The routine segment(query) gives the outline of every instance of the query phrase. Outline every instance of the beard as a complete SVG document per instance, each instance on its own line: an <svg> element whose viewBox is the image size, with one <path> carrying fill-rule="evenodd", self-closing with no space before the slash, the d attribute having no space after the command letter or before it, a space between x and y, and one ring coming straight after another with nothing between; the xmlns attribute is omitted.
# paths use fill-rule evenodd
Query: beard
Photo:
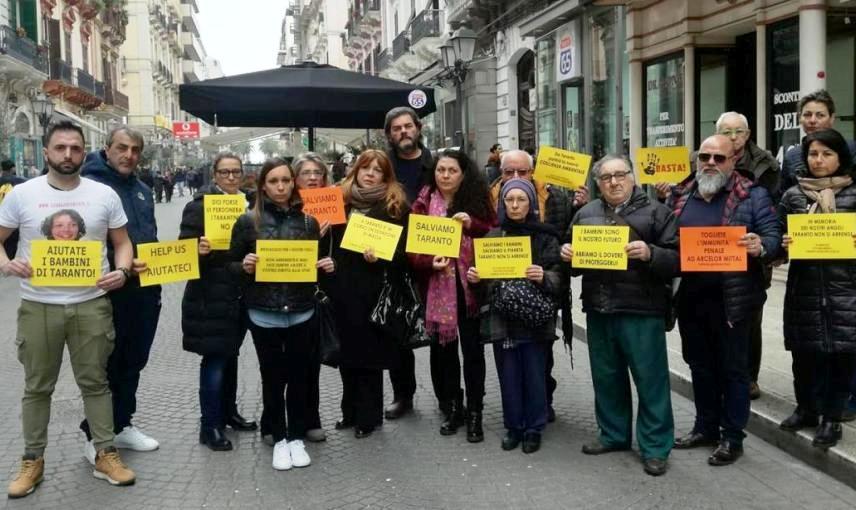
<svg viewBox="0 0 856 510"><path fill-rule="evenodd" d="M713 195L720 191L727 183L728 177L725 173L718 169L716 174L712 175L706 174L702 168L696 172L696 180L698 184L698 191L705 195Z"/></svg>
<svg viewBox="0 0 856 510"><path fill-rule="evenodd" d="M403 137L397 142L396 147L398 151L404 153L408 153L412 151L416 148L416 142L412 139L407 136Z"/></svg>
<svg viewBox="0 0 856 510"><path fill-rule="evenodd" d="M48 167L58 173L64 175L72 175L79 172L82 165L82 160L80 164L75 164L71 162L67 162L63 161L56 162L50 159L51 158L46 158Z"/></svg>

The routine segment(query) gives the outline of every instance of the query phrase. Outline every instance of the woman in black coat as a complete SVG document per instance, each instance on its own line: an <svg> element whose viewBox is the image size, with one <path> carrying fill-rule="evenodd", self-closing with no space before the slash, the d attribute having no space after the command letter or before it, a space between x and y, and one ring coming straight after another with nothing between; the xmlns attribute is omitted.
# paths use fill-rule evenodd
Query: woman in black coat
<svg viewBox="0 0 856 510"><path fill-rule="evenodd" d="M784 332L786 349L792 351L794 384L798 409L781 424L781 428L794 431L805 427L817 425L819 415L823 418L817 427L813 445L822 448L833 447L842 436L841 417L849 392L849 386L856 364L856 259L790 260L784 308ZM798 178L798 184L785 191L779 206L779 218L788 234L783 237L783 247L789 251L799 242L787 228L788 215L820 213L856 213L856 189L852 177L853 168L852 157L841 134L833 130L821 130L807 135L802 141L802 156L809 175Z"/></svg>
<svg viewBox="0 0 856 510"><path fill-rule="evenodd" d="M342 408L342 419L335 424L338 430L355 427L355 437L361 438L369 436L383 421L383 369L395 368L398 358L398 347L395 339L388 337L369 321L370 314L376 305L386 277L395 282L401 282L407 269L404 248L406 234L402 232L393 261L380 260L371 249L358 253L341 248L341 242L346 226L342 225L333 228L334 244L333 257L338 265L331 294L339 330L342 355L340 370L343 385ZM409 209L403 189L396 179L390 161L383 151L367 150L359 156L350 175L343 181L342 186L348 217L359 213L381 221L406 226Z"/></svg>
<svg viewBox="0 0 856 510"><path fill-rule="evenodd" d="M214 183L200 191L184 208L179 235L180 239L199 238L200 278L187 283L182 301L183 349L201 355L199 399L201 414L200 442L217 451L232 450L232 444L223 432L227 424L237 430L255 430L257 424L246 420L238 414L236 401L238 352L246 332L240 301L238 281L227 269L227 251L212 251L209 240L204 237L204 196L210 194L238 194L241 179L242 165L239 156L229 153L220 153L214 161Z"/></svg>

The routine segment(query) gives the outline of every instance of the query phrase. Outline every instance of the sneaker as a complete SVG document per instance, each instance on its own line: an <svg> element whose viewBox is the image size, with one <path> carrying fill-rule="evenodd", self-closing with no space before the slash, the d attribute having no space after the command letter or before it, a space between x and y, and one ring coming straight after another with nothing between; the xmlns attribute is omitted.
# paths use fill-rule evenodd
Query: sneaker
<svg viewBox="0 0 856 510"><path fill-rule="evenodd" d="M288 446L293 467L305 467L311 465L311 460L305 449L304 442L301 440L295 440L288 442Z"/></svg>
<svg viewBox="0 0 856 510"><path fill-rule="evenodd" d="M138 428L134 426L127 426L118 434L114 438L114 446L117 448L129 449L135 451L152 451L158 449L159 445L158 441L145 434Z"/></svg>
<svg viewBox="0 0 856 510"><path fill-rule="evenodd" d="M283 439L274 445L273 458L272 467L277 470L289 470L292 466L292 459L290 449L287 440Z"/></svg>
<svg viewBox="0 0 856 510"><path fill-rule="evenodd" d="M306 440L313 442L322 442L326 440L326 433L324 429L320 428L316 428L314 429L310 429L306 431Z"/></svg>
<svg viewBox="0 0 856 510"><path fill-rule="evenodd" d="M84 451L84 458L93 466L95 466L96 460L96 450L94 446L94 441L90 440L85 442Z"/></svg>
<svg viewBox="0 0 856 510"><path fill-rule="evenodd" d="M33 455L26 455L22 457L20 469L16 477L10 483L8 487L8 497L12 499L21 498L31 494L43 479L44 467L44 457L37 458Z"/></svg>
<svg viewBox="0 0 856 510"><path fill-rule="evenodd" d="M116 447L108 447L97 452L95 467L93 474L94 478L105 480L112 485L119 486L126 486L135 484L135 473L123 463Z"/></svg>

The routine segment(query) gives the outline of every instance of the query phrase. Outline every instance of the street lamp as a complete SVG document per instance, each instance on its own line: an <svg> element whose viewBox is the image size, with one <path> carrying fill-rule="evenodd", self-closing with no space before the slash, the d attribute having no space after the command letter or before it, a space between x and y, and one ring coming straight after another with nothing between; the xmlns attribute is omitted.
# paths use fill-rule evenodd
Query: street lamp
<svg viewBox="0 0 856 510"><path fill-rule="evenodd" d="M54 106L51 100L40 91L37 96L31 100L32 106L34 113L38 119L42 129L43 137L50 121L54 110Z"/></svg>
<svg viewBox="0 0 856 510"><path fill-rule="evenodd" d="M440 48L444 72L443 79L450 79L455 86L456 90L457 116L461 120L462 130L461 149L464 153L468 152L467 144L468 122L464 107L464 100L462 86L466 79L469 65L473 58L476 43L478 38L476 33L468 27L462 25Z"/></svg>

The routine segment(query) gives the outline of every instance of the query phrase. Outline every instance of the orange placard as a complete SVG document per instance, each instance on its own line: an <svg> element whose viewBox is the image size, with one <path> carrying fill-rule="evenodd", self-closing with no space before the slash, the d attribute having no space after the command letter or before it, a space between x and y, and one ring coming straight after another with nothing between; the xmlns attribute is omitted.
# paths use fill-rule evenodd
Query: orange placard
<svg viewBox="0 0 856 510"><path fill-rule="evenodd" d="M747 250L745 246L739 246L737 243L742 236L746 234L746 226L737 227L686 227L680 228L680 246L681 270L685 272L714 272L727 271L734 272L747 270Z"/></svg>
<svg viewBox="0 0 856 510"><path fill-rule="evenodd" d="M303 202L303 212L316 218L319 224L327 220L332 225L343 224L347 222L346 217L342 191L340 187L330 187L307 189L303 189L299 190L300 195Z"/></svg>

